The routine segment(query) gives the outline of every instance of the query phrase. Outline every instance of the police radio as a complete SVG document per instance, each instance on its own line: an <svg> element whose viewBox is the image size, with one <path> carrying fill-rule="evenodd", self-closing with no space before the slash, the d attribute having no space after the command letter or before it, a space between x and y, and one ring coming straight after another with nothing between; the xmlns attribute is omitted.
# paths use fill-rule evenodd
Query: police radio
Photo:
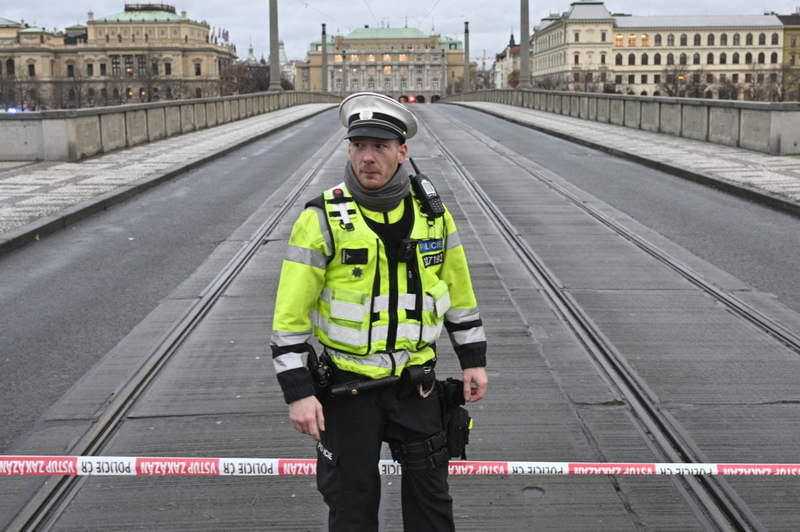
<svg viewBox="0 0 800 532"><path fill-rule="evenodd" d="M414 190L416 198L420 201L424 215L429 218L437 218L441 216L445 213L445 209L440 197L433 184L429 178L421 173L411 157L409 160L416 174L410 177L412 186Z"/></svg>

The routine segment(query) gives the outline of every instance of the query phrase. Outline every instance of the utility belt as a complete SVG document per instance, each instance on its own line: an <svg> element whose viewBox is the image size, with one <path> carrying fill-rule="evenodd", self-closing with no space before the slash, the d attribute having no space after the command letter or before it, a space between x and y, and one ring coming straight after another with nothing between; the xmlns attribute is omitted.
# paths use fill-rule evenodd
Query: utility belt
<svg viewBox="0 0 800 532"><path fill-rule="evenodd" d="M419 442L405 443L397 441L390 443L393 458L403 466L413 469L434 469L448 462L450 458L466 459L465 447L469 442L469 432L472 427L472 421L467 410L462 407L465 403L463 392L463 381L451 378L441 382L436 380L433 366L406 366L399 377L394 375L377 379L372 379L338 369L330 360L325 351L318 357L312 346L308 359L308 363L318 395L326 395L334 399L358 395L371 390L395 387L398 399L404 399L417 389L422 397L427 397L436 389L441 405L444 431Z"/></svg>

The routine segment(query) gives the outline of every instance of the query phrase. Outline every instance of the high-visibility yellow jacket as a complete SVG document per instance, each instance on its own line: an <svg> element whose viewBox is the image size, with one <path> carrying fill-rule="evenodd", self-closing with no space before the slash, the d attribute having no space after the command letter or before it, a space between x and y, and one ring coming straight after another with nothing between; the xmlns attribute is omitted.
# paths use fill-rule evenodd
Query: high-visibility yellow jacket
<svg viewBox="0 0 800 532"><path fill-rule="evenodd" d="M306 365L312 333L324 345L333 363L339 368L373 378L399 374L405 366L429 363L435 356L434 343L445 325L463 369L485 365L486 340L475 298L464 252L450 212L432 220L424 216L413 193L395 209L387 213L372 212L356 204L344 184L325 191L320 207L307 208L295 223L282 269L275 308L272 341L273 361L286 401L290 402L314 394L314 389ZM405 262L394 249L387 250L381 237L373 231L366 219L378 224L394 224L403 219L406 209L412 210Z"/></svg>

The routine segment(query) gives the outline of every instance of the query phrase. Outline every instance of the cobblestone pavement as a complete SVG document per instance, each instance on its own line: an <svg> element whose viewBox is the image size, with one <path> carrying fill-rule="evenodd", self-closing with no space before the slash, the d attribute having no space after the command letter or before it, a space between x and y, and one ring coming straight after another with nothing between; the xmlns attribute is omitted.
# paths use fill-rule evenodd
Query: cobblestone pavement
<svg viewBox="0 0 800 532"><path fill-rule="evenodd" d="M331 104L309 104L285 109L211 128L169 138L77 162L66 163L50 162L0 162L0 235L6 232L133 182L150 175L162 172L224 147L317 113L334 105Z"/></svg>
<svg viewBox="0 0 800 532"><path fill-rule="evenodd" d="M479 102L465 102L457 104L488 112L494 115L556 132L610 148L630 153L666 164L701 173L736 184L759 189L800 203L800 156L774 156L753 151L613 125L502 104Z"/></svg>

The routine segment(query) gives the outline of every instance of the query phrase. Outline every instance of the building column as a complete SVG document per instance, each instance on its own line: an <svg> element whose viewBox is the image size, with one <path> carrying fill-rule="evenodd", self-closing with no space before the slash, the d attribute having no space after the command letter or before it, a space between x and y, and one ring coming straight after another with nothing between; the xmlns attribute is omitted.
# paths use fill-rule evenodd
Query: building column
<svg viewBox="0 0 800 532"><path fill-rule="evenodd" d="M270 91L282 91L280 81L279 46L278 23L277 0L270 0L269 4L270 16L270 83L268 89Z"/></svg>
<svg viewBox="0 0 800 532"><path fill-rule="evenodd" d="M529 42L530 38L529 21L529 0L521 0L521 29L520 52L520 73L518 89L531 89L530 74L530 53Z"/></svg>

